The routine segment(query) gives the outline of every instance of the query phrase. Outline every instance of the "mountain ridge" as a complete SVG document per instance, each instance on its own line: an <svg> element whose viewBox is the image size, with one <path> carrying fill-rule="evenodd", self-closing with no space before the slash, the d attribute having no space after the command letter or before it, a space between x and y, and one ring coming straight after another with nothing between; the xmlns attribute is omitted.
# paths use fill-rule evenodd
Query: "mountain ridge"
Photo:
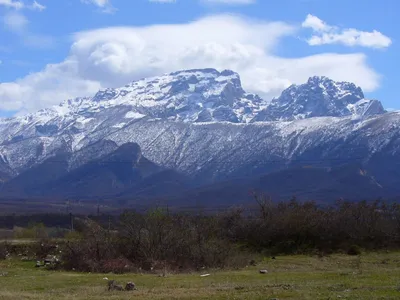
<svg viewBox="0 0 400 300"><path fill-rule="evenodd" d="M372 173L378 184L391 191L397 191L395 184L387 173L398 175L396 165L392 163L400 158L400 112L386 112L379 101L365 99L362 90L353 84L344 82L337 83L325 77L312 77L304 85L292 85L270 103L253 94L246 93L241 86L240 78L237 73L227 70L220 72L213 69L195 69L176 72L133 82L121 88L100 90L94 97L79 98L68 100L57 106L24 116L0 120L0 172L7 182L63 153L67 155L65 162L65 174L70 174L94 160L103 159L125 144L137 143L146 159L166 170L177 172L177 182L182 182L180 175L188 179L190 188L204 186L237 178L252 178L290 169L302 165L332 167L356 161L364 169Z"/></svg>

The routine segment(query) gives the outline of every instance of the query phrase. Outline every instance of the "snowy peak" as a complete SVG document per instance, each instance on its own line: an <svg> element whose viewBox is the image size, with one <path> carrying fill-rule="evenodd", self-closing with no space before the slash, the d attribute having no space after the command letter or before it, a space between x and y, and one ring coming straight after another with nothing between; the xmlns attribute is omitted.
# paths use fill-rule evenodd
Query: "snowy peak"
<svg viewBox="0 0 400 300"><path fill-rule="evenodd" d="M353 102L357 99L359 100L364 98L363 92L361 88L356 86L354 83L346 82L336 82L324 76L314 76L309 78L306 84L298 85L299 86L294 85L293 87L299 89L318 91L325 95L327 95L332 98L336 100L341 100L345 101Z"/></svg>
<svg viewBox="0 0 400 300"><path fill-rule="evenodd" d="M160 118L178 121L189 122L221 121L238 122L246 122L253 118L260 109L262 100L258 96L245 93L242 87L239 75L231 70L218 71L214 69L195 69L175 72L156 77L146 78L133 82L121 88L110 88L101 90L92 98L79 98L63 102L60 106L51 109L53 115L60 112L65 115L72 114L85 114L98 112L104 109L121 106L130 107L133 113L151 118Z"/></svg>
<svg viewBox="0 0 400 300"><path fill-rule="evenodd" d="M195 69L180 71L138 80L119 88L110 88L101 90L92 97L69 99L59 105L24 116L7 119L0 119L0 144L7 144L35 137L43 139L43 144L52 146L52 138L58 135L67 134L70 138L65 141L72 149L76 148L89 132L119 130L140 119L160 119L181 122L219 122L246 123L258 121L286 121L325 116L341 117L346 116L364 117L384 113L384 109L379 101L365 99L361 89L352 83L344 82L336 82L326 77L312 77L304 84L291 86L282 92L281 96L269 102L262 100L258 95L246 93L242 88L240 76L231 70L218 71L214 69Z"/></svg>
<svg viewBox="0 0 400 300"><path fill-rule="evenodd" d="M222 122L247 123L260 111L266 107L266 103L257 95L246 93L241 86L240 75L230 70L218 71L214 69L195 69L175 72L155 77L145 78L138 80L119 88L112 88L102 89L93 96L66 100L59 105L44 109L32 114L6 119L0 119L0 151L2 144L8 144L32 138L42 138L45 145L53 146L52 141L56 136L67 134L68 138L64 141L73 149L77 149L80 142L89 132L102 131L106 132L121 129L140 119L160 119L181 122Z"/></svg>
<svg viewBox="0 0 400 300"><path fill-rule="evenodd" d="M348 116L352 115L357 116L365 116L384 113L385 111L379 101L364 99L364 95L361 88L352 83L346 82L336 82L326 77L321 77L315 76L309 78L307 83L299 85L292 85L282 92L281 96L272 100L271 104L256 117L253 121L288 121L307 118L327 116L338 117Z"/></svg>
<svg viewBox="0 0 400 300"><path fill-rule="evenodd" d="M61 128L63 123L77 122L85 125L98 115L111 114L111 111L123 111L125 118L129 120L146 118L185 122L222 122L245 123L257 121L288 121L313 117L328 116L340 117L345 116L369 116L386 112L379 101L364 99L363 91L353 83L345 82L336 82L326 77L311 76L305 84L291 86L282 92L281 96L273 99L270 103L263 100L257 95L247 93L243 90L239 74L230 70L219 71L210 69L196 69L179 71L155 77L145 78L132 82L120 88L109 88L100 90L93 97L79 98L67 100L56 106L18 119L17 122L29 124L33 122L37 125L51 124ZM116 126L121 129L128 121L121 120Z"/></svg>

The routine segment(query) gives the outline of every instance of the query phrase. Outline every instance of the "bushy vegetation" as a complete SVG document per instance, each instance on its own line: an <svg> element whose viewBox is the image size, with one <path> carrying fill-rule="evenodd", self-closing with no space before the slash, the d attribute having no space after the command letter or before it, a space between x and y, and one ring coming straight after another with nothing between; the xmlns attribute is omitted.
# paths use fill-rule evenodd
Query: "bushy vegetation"
<svg viewBox="0 0 400 300"><path fill-rule="evenodd" d="M273 203L269 198L262 196L255 196L259 206L259 212L246 218L242 212L237 214L229 227L233 240L239 241L253 249L275 253L298 254L314 252L324 253L341 252L347 252L351 248L362 248L368 250L396 248L400 248L400 205L395 203L389 205L380 201L370 203L366 202L353 202L337 201L334 206L321 208L312 202L299 203L295 200L287 202Z"/></svg>
<svg viewBox="0 0 400 300"><path fill-rule="evenodd" d="M368 202L352 203L339 201L332 207L322 208L311 202L300 203L295 200L285 202L275 203L265 196L255 196L259 207L255 212L238 208L218 214L204 215L173 213L157 208L146 213L127 212L121 215L119 221L111 230L88 219L77 222L77 233L69 239L63 256L64 268L86 271L110 271L118 273L135 270L147 271L165 269L176 271L197 270L204 268L231 268L244 266L260 254L266 255L315 253L323 255L335 252L341 252L356 255L361 254L361 249L370 250L400 248L400 206L396 204L388 205L382 202L366 203Z"/></svg>
<svg viewBox="0 0 400 300"><path fill-rule="evenodd" d="M0 260L2 260L6 259L7 255L7 251L6 244L4 243L0 243Z"/></svg>
<svg viewBox="0 0 400 300"><path fill-rule="evenodd" d="M86 271L95 271L121 273L126 271L139 270L147 271L158 270L171 270L175 271L198 270L205 267L215 267L220 268L247 265L247 259L219 229L218 218L209 216L197 216L178 214L171 214L161 209L157 209L144 214L140 214L133 212L124 213L120 218L120 222L116 231L109 230L90 220L81 221L79 226L80 236L76 236L67 242L62 259L65 268Z"/></svg>
<svg viewBox="0 0 400 300"><path fill-rule="evenodd" d="M283 254L313 254L324 255L336 252L358 255L364 251L400 248L400 205L377 201L372 203L365 202L353 203L340 201L329 207L321 207L312 202L301 203L295 200L276 203L262 195L255 195L257 209L233 208L222 213L208 214L180 213L172 213L165 209L157 208L144 213L129 211L122 214L118 219L107 218L74 218L74 231L69 231L57 246L47 240L47 236L40 233L46 232L42 225L28 228L29 232L35 232L37 237L42 238L40 245L30 246L29 251L25 249L23 253L35 251L37 257L43 258L48 254L56 254L60 256L63 269L89 272L105 272L122 273L130 271L162 271L176 272L209 268L239 268L253 263L259 256ZM10 250L14 252L23 250Z"/></svg>

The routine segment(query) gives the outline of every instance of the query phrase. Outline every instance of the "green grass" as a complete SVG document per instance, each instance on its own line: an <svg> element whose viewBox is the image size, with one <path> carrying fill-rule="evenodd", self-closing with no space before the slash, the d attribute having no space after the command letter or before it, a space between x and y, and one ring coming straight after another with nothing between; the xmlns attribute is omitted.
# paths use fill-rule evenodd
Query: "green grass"
<svg viewBox="0 0 400 300"><path fill-rule="evenodd" d="M250 267L237 271L204 271L212 275L208 277L200 277L198 273L175 275L171 274L166 277L159 277L155 275L127 274L123 275L103 274L88 274L52 271L34 268L34 262L22 262L16 259L0 262L0 273L8 272L7 276L0 277L0 299L74 299L78 300L103 299L256 299L344 299L400 299L400 253L370 253L359 256L335 255L322 258L306 256L278 256L276 260L266 259L256 267ZM139 291L129 292L106 292L106 283L102 278L106 276L111 279L115 279L122 284L131 281L136 283ZM264 268L268 269L268 274L259 274L258 270Z"/></svg>

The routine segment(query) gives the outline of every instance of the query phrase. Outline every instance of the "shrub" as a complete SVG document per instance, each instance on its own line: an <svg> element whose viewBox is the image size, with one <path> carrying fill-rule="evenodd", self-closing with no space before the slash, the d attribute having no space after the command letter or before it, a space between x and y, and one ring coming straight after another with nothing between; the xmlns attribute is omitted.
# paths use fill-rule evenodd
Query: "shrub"
<svg viewBox="0 0 400 300"><path fill-rule="evenodd" d="M133 267L131 262L125 258L121 257L122 258L111 259L103 261L100 265L101 271L103 273L107 273L122 274L133 270Z"/></svg>
<svg viewBox="0 0 400 300"><path fill-rule="evenodd" d="M63 248L61 259L64 268L70 270L74 269L78 271L93 272L102 272L102 264L106 261L119 257L118 252L117 242L114 237L114 234L103 228L98 224L90 220L86 220L82 226L82 232L78 235L71 235L73 239L67 240Z"/></svg>
<svg viewBox="0 0 400 300"><path fill-rule="evenodd" d="M348 250L347 253L349 255L361 255L361 248L357 245L351 245Z"/></svg>
<svg viewBox="0 0 400 300"><path fill-rule="evenodd" d="M7 248L5 243L0 243L0 260L5 260L7 257Z"/></svg>
<svg viewBox="0 0 400 300"><path fill-rule="evenodd" d="M399 236L400 212L400 205L390 205L380 202L369 203L365 202L356 203L340 201L329 207L321 207L313 202L298 202L294 199L288 202L273 203L269 197L256 198L258 206L255 211L238 208L215 215L202 215L174 213L161 209L152 210L146 213L126 212L119 217L119 222L101 224L89 219L75 219L75 231L67 234L62 260L65 269L74 269L78 271L105 272L113 272L120 273L136 267L148 272L157 270L182 271L199 270L205 268L239 268L248 264L251 259L258 255L299 254L317 254L321 256L335 252L347 253L351 255L360 255L361 249L383 249L387 247L399 248L400 242Z"/></svg>
<svg viewBox="0 0 400 300"><path fill-rule="evenodd" d="M43 259L47 257L48 255L57 254L56 251L58 247L56 243L52 242L52 241L47 239L43 239L34 244L32 249L35 253L36 257L39 259Z"/></svg>

